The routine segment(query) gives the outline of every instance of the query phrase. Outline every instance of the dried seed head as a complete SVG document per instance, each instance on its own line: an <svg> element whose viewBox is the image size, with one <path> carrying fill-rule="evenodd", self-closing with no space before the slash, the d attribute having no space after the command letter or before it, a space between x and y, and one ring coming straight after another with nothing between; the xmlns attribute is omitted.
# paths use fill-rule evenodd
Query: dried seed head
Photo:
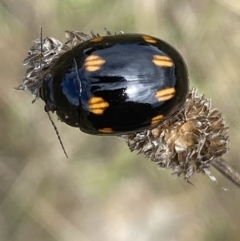
<svg viewBox="0 0 240 241"><path fill-rule="evenodd" d="M227 152L228 134L227 136L228 129L224 119L219 111L215 109L211 109L211 101L203 96L201 95L197 95L194 88L189 94L184 107L179 113L168 120L158 127L152 130L144 131L139 133L121 136L127 143L131 151L135 150L143 154L157 164L162 168L168 168L173 169L173 173L179 176L182 175L187 181L195 173L203 173L207 174L212 178L209 169L211 161Z"/></svg>
<svg viewBox="0 0 240 241"><path fill-rule="evenodd" d="M27 68L25 77L22 84L15 89L19 90L29 90L33 95L35 99L39 97L39 90L42 84L44 78L61 54L67 50L68 46L62 43L58 40L54 38L45 38L44 40L38 39L34 41L33 45L28 52L28 57L22 62Z"/></svg>

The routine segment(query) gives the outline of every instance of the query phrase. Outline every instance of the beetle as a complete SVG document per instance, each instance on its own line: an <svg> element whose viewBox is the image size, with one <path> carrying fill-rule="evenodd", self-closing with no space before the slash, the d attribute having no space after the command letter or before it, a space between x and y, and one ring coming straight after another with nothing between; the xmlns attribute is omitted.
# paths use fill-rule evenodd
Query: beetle
<svg viewBox="0 0 240 241"><path fill-rule="evenodd" d="M127 134L153 128L157 126L175 114L183 107L186 100L189 89L189 85L187 69L185 62L179 52L166 42L151 36L143 34L119 34L121 35L99 36L83 42L74 47L61 55L49 72L44 78L40 91L40 96L45 103L45 111L49 111L56 112L60 120L73 127L78 127L82 131L89 134L100 135L116 135Z"/></svg>

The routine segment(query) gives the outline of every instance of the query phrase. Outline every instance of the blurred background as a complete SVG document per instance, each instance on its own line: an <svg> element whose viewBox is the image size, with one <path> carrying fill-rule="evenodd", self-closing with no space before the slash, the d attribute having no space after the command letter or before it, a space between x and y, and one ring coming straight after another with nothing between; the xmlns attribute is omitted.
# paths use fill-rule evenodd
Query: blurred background
<svg viewBox="0 0 240 241"><path fill-rule="evenodd" d="M27 240L42 241L90 241L94 240L105 241L111 240L122 241L153 241L157 240L180 241L240 240L240 190L218 172L211 168L212 174L217 178L218 184L212 181L205 175L199 174L190 179L194 186L187 183L181 178L171 175L171 170L160 170L155 164L134 152L130 153L125 143L116 137L101 137L87 135L58 121L54 118L64 144L70 158L66 159L60 146L53 128L44 110L44 105L41 100L31 105L32 95L26 92L18 92L13 89L22 82L25 72L22 62L34 40L39 37L39 27L43 26L43 35L57 38L65 42L64 30L77 30L88 33L92 30L104 35L104 26L113 32L119 31L145 33L161 38L176 47L184 57L188 67L192 87L198 88L200 93L212 99L212 104L223 113L230 127L229 153L223 157L239 171L240 115L240 0L203 0L199 1L181 0L67 0L63 1L51 0L0 0L0 78L1 82L0 95L0 241L23 241Z"/></svg>

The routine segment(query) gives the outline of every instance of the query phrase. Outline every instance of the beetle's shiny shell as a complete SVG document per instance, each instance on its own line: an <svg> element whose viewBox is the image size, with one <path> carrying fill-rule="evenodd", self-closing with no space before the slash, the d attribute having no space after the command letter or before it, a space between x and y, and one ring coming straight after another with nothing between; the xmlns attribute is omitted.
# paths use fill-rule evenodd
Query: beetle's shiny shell
<svg viewBox="0 0 240 241"><path fill-rule="evenodd" d="M62 121L74 127L78 127L84 132L91 134L101 134L112 135L136 132L145 129L149 129L153 128L180 110L184 105L188 91L188 76L186 66L180 54L171 46L163 41L151 36L139 34L121 34L94 38L80 44L69 51L63 54L55 64L50 73L45 79L41 88L41 98L46 102L46 111L55 111Z"/></svg>

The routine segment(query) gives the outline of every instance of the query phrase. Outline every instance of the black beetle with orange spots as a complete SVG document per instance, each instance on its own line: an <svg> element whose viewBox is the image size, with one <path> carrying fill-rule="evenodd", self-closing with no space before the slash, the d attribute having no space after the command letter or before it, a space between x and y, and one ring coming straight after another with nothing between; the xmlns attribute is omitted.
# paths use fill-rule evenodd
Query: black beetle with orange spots
<svg viewBox="0 0 240 241"><path fill-rule="evenodd" d="M150 129L155 127L175 114L183 107L188 93L189 86L187 68L181 56L172 46L161 40L151 36L139 34L121 34L94 38L86 41L74 47L62 55L54 65L50 73L46 76L40 89L40 96L46 103L45 110L56 112L60 119L67 124L74 127L78 127L84 132L91 134L114 135L118 135L140 131L146 129Z"/></svg>

